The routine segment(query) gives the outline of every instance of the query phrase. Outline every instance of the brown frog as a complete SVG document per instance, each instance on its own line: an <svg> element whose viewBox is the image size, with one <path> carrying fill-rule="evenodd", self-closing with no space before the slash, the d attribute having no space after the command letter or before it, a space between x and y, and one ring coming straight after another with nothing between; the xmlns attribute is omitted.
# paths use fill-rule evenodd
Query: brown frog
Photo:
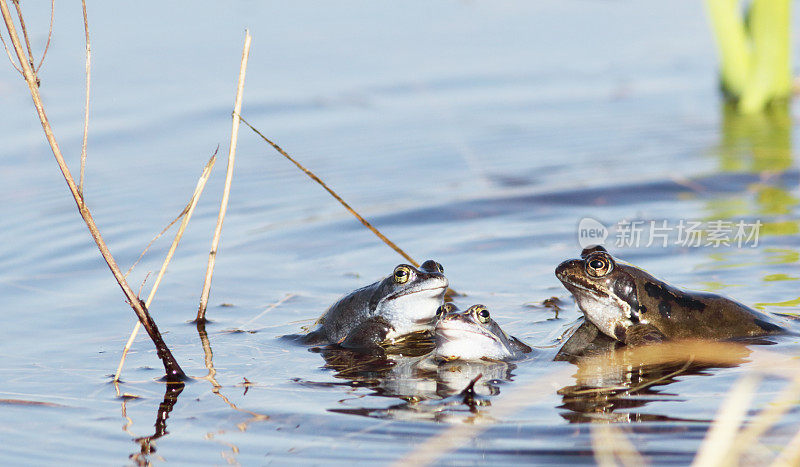
<svg viewBox="0 0 800 467"><path fill-rule="evenodd" d="M582 251L581 258L564 261L556 268L555 275L573 295L578 305L585 315L604 334L625 343L643 343L667 339L694 338L723 339L759 336L788 333L783 323L775 317L752 309L740 303L716 294L681 290L661 281L637 267L617 261L601 246L593 246Z"/></svg>

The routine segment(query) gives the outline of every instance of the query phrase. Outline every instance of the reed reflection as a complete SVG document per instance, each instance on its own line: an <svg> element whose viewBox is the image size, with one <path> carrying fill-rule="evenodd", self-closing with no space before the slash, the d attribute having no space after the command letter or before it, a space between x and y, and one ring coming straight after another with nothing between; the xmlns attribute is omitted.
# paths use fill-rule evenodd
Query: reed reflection
<svg viewBox="0 0 800 467"><path fill-rule="evenodd" d="M167 420L185 386L185 383L170 383L165 385L165 393L162 402L159 404L156 416L154 435L134 438L134 442L139 445L139 451L131 454L129 458L138 465L150 465L151 461L150 456L156 452L154 441L167 434ZM123 413L125 409L125 402L123 402Z"/></svg>

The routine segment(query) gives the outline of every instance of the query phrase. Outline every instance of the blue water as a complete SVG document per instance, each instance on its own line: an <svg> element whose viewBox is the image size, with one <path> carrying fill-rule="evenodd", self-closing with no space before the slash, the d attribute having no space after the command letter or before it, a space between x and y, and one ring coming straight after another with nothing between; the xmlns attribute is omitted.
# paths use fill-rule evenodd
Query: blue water
<svg viewBox="0 0 800 467"><path fill-rule="evenodd" d="M245 27L253 37L241 115L334 187L347 201L418 261L433 257L444 265L460 306L484 302L505 330L537 348L535 355L502 375L480 416L492 426L440 460L447 464L490 462L594 463L588 422L583 411L570 409L552 387L536 388L534 402L509 416L491 417L501 400L557 370L572 374L572 364L551 361L557 339L581 314L552 272L560 261L578 255L577 224L587 215L609 226L623 220L759 220L767 226L757 248L616 248L613 253L673 283L722 293L772 312L797 312L800 176L794 155L796 110L778 122L740 122L724 115L717 87L715 49L700 2L445 2L345 2L332 6L306 2L88 4L93 69L86 191L87 203L118 262L126 271L153 237L184 208L205 162L219 145L221 158L150 310L185 372L198 379L208 373L196 327L186 323L195 316L223 182L232 109ZM276 338L310 323L341 295L388 274L402 259L360 225L326 193L243 126L210 303L208 335L221 398L207 380L194 380L178 397L152 453L142 454L138 438L151 436L165 389L152 343L140 336L127 360L120 391L138 397L122 401L110 381L135 318L97 252L54 163L23 81L8 64L0 66L0 219L0 294L3 298L0 380L4 464L244 463L343 463L397 461L431 436L475 417L458 405L439 413L404 401L413 392L438 401L432 379L378 375L379 386L359 386L326 365L322 355ZM639 406L615 408L610 414L650 462L689 462L693 457L724 394L746 369L748 364L679 377ZM80 7L58 4L52 45L39 77L47 112L70 167L77 175L82 131L84 44ZM159 270L172 233L156 243L128 278L134 290ZM49 12L43 5L24 5L35 51L43 49ZM765 444L785 445L799 416L795 408ZM762 386L760 404L781 390L779 379ZM555 295L563 302L559 316L539 303ZM769 350L791 353L796 343L788 337ZM261 316L267 306L291 297ZM256 333L229 333L239 327Z"/></svg>

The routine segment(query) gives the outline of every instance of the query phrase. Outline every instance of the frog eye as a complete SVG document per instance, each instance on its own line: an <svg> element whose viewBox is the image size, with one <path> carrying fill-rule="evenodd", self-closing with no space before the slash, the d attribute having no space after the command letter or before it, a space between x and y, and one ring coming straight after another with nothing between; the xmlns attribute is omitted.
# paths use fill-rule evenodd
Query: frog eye
<svg viewBox="0 0 800 467"><path fill-rule="evenodd" d="M588 258L586 262L586 270L587 274L593 277L601 277L606 275L613 270L613 263L607 258L598 255L593 257Z"/></svg>
<svg viewBox="0 0 800 467"><path fill-rule="evenodd" d="M430 271L437 272L443 274L444 270L443 266L439 263L433 260L426 260L419 268Z"/></svg>
<svg viewBox="0 0 800 467"><path fill-rule="evenodd" d="M437 308L436 315L436 316L440 316L456 311L456 306L452 303L449 302L444 304Z"/></svg>
<svg viewBox="0 0 800 467"><path fill-rule="evenodd" d="M490 314L489 310L482 306L481 306L475 309L475 311L480 322L485 324L489 322L490 320Z"/></svg>
<svg viewBox="0 0 800 467"><path fill-rule="evenodd" d="M411 272L410 268L406 266L398 266L394 271L393 277L395 282L399 284L405 284L409 279Z"/></svg>

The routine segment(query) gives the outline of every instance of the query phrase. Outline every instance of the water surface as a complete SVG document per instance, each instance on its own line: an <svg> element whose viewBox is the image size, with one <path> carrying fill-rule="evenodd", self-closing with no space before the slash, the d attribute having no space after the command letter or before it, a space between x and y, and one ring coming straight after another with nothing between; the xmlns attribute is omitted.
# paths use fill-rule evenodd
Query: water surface
<svg viewBox="0 0 800 467"><path fill-rule="evenodd" d="M560 261L578 255L577 224L587 215L609 226L622 220L759 220L765 225L757 248L613 248L614 253L675 284L723 293L771 312L797 312L800 176L793 152L795 111L769 118L740 118L724 113L715 83L715 53L699 2L446 2L396 5L347 2L332 8L309 3L243 2L232 4L121 5L89 4L93 57L91 126L86 199L116 259L127 270L145 246L186 204L203 165L219 144L225 154L244 27L250 28L253 40L242 115L308 166L419 262L431 257L444 265L461 307L484 302L504 329L537 348L531 357L510 367L481 368L493 377L477 384L479 395L496 404L471 410L451 400L474 375L469 369L419 376L399 362L379 362L371 374L347 371L347 363L276 338L307 326L341 295L389 274L401 260L305 176L242 126L232 192L213 284L207 334L219 388L200 378L167 397L152 343L142 336L129 357L120 391L137 397L120 399L110 381L134 319L77 214L46 145L24 84L9 66L0 67L1 196L0 289L5 307L0 371L5 463L227 463L396 461L451 425L487 422L489 428L440 460L452 464L485 462L592 463L590 421L618 422L644 456L653 463L688 462L694 455L724 395L749 365L683 372L661 384L601 406L568 399L559 389L585 384L573 364L553 361L560 335L581 315L552 272ZM200 337L193 324L226 166L220 161L150 310L186 373L199 378L208 373ZM43 99L62 148L77 173L83 109L83 33L79 8L58 4L54 41L41 74ZM160 265L170 241L161 239L128 277L135 290ZM764 443L773 451L787 442L800 418L795 407ZM495 406L517 390L531 391L531 403L509 415L495 416ZM44 44L47 12L28 7L35 48ZM769 379L760 386L757 408L779 392L782 381ZM783 338L769 350L796 355L796 338ZM536 387L536 381L561 370L564 384ZM558 313L540 303L555 296L562 302ZM156 415L171 407L165 430Z"/></svg>

